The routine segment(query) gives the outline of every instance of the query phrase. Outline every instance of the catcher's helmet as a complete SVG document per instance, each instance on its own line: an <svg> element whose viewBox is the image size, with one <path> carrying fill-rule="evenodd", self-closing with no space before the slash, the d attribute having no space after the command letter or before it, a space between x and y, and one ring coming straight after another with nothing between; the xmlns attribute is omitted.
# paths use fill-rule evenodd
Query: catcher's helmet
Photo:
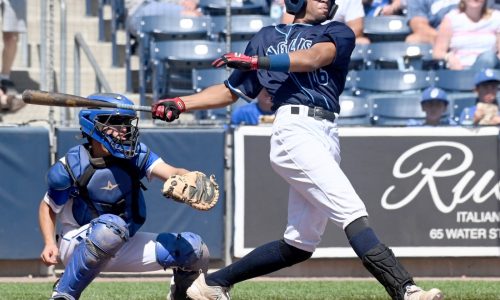
<svg viewBox="0 0 500 300"><path fill-rule="evenodd" d="M299 13L304 9L305 9L307 2L307 0L285 0L285 2L286 12L290 14L295 15ZM337 9L337 4L336 6L335 0L330 0L330 5L329 19L333 18L334 15Z"/></svg>
<svg viewBox="0 0 500 300"><path fill-rule="evenodd" d="M132 158L138 153L138 141L139 131L137 127L138 119L136 112L134 110L118 108L95 108L90 108L82 109L79 114L79 122L83 134L95 140L100 143L114 156L120 158ZM88 99L111 103L134 104L133 102L124 96L118 94L102 93L89 95Z"/></svg>

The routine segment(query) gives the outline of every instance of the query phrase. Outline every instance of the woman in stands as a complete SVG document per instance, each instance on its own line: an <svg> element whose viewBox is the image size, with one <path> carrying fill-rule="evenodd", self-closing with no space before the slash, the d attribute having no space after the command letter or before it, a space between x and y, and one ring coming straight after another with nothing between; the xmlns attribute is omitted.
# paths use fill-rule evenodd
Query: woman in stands
<svg viewBox="0 0 500 300"><path fill-rule="evenodd" d="M487 8L487 0L461 0L458 9L452 11L445 16L440 26L435 44L433 48L433 58L445 60L448 68L455 70L472 69L479 70L487 68L500 68L499 52L500 48L500 11Z"/></svg>

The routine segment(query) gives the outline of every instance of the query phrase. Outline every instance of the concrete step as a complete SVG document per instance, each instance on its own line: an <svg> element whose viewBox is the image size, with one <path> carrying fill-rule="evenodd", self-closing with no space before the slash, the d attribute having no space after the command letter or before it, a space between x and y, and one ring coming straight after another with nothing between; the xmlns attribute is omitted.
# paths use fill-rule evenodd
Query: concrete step
<svg viewBox="0 0 500 300"><path fill-rule="evenodd" d="M86 8L86 0L76 0L78 1L70 0L66 0L66 9L68 17L70 16L75 17L81 16L85 16ZM27 16L31 18L36 17L40 17L41 12L41 8L42 0L30 0L27 7ZM60 10L60 5L61 1L54 0L54 12L58 17ZM48 8L48 1L45 1ZM97 3L97 0L93 1Z"/></svg>
<svg viewBox="0 0 500 300"><path fill-rule="evenodd" d="M111 45L107 43L92 42L87 44L94 58L101 68L112 67L111 55ZM40 57L41 53L40 44L30 44L28 48L29 62L28 66L35 67L39 67L41 58ZM75 46L73 40L66 45L66 66L72 66L74 63ZM59 68L61 63L61 51L60 44L56 43L53 48L52 55L53 62L56 68ZM87 63L89 60L80 46L80 60L82 65ZM21 54L17 57L15 66L23 67ZM123 57L124 53L122 53Z"/></svg>
<svg viewBox="0 0 500 300"><path fill-rule="evenodd" d="M40 69L31 68L28 70L15 70L11 76L19 91L27 88L34 89L40 89L40 86L44 86L40 82L41 78ZM113 92L121 93L125 92L126 86L124 69L103 68L103 73ZM80 75L80 95L88 95L96 91L95 76L93 69L86 68L81 70ZM74 69L72 68L68 68L66 76L66 93L74 93L74 88L75 86L73 73ZM56 71L55 84L57 90L61 91L60 73Z"/></svg>
<svg viewBox="0 0 500 300"><path fill-rule="evenodd" d="M72 19L68 19L67 22L66 32L67 40L73 40L75 33L80 32L84 37L88 41L98 41L98 23L97 18L83 18ZM41 20L34 20L29 22L28 23L28 28L30 28L28 34L28 40L31 42L35 42L39 43L41 39L41 33L40 28ZM53 34L55 42L59 41L61 35L60 22L54 22L54 30ZM43 37L46 41L49 37L49 33L47 28L46 36ZM31 28L36 28L36 30L31 30Z"/></svg>

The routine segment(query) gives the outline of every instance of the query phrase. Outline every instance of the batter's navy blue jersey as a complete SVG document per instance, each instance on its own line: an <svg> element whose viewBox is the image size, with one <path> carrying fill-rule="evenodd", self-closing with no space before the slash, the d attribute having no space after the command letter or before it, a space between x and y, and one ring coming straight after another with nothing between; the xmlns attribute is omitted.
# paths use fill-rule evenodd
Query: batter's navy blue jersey
<svg viewBox="0 0 500 300"><path fill-rule="evenodd" d="M235 70L225 83L227 87L244 99L254 99L264 86L273 98L273 110L284 104L295 104L321 107L331 111L339 113L340 109L338 98L343 91L351 54L355 45L355 36L352 30L342 22L330 22L323 25L293 24L264 27L250 39L244 54L251 56L255 55L264 56L286 53L309 48L316 43L331 42L336 45L336 56L331 64L312 72L276 72L264 70L250 71Z"/></svg>

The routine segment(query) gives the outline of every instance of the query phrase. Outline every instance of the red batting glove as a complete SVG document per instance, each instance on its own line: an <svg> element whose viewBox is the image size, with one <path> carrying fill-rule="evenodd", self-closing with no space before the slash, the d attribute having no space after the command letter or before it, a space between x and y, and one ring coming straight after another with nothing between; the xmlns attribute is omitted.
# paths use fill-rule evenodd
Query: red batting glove
<svg viewBox="0 0 500 300"><path fill-rule="evenodd" d="M212 63L212 67L219 68L226 66L230 68L237 69L245 71L256 70L258 69L258 63L259 59L258 56L247 56L243 54L231 52L232 53L227 53L223 55Z"/></svg>
<svg viewBox="0 0 500 300"><path fill-rule="evenodd" d="M180 97L175 98L167 99L160 100L152 105L152 119L159 119L163 120L167 122L171 122L179 118L179 115L186 110L185 104Z"/></svg>

